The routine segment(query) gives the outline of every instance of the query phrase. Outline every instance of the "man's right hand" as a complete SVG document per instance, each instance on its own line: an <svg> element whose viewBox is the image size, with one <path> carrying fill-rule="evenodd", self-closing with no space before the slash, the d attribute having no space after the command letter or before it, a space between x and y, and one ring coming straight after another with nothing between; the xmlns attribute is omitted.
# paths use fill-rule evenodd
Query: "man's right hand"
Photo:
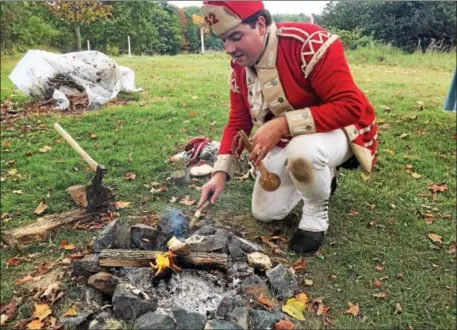
<svg viewBox="0 0 457 330"><path fill-rule="evenodd" d="M210 203L215 204L219 196L223 190L225 185L226 177L226 172L216 172L212 177L206 184L202 186L202 192L200 200L197 206L199 208L207 201L209 196L211 196Z"/></svg>

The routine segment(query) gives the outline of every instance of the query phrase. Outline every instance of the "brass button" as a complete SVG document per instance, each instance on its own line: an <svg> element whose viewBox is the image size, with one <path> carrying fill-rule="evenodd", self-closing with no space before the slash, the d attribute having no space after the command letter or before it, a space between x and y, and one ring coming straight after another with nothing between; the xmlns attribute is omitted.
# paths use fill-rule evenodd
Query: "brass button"
<svg viewBox="0 0 457 330"><path fill-rule="evenodd" d="M301 116L305 119L307 119L309 116L308 112L303 113L303 116Z"/></svg>
<svg viewBox="0 0 457 330"><path fill-rule="evenodd" d="M305 130L309 131L312 130L312 126L311 125L307 125L305 128Z"/></svg>
<svg viewBox="0 0 457 330"><path fill-rule="evenodd" d="M358 133L356 129L354 129L353 134L357 135L357 133Z"/></svg>
<svg viewBox="0 0 457 330"><path fill-rule="evenodd" d="M252 91L249 91L249 95L252 96L253 95Z"/></svg>
<svg viewBox="0 0 457 330"><path fill-rule="evenodd" d="M277 101L280 103L283 103L284 102L284 98L280 97L279 97Z"/></svg>
<svg viewBox="0 0 457 330"><path fill-rule="evenodd" d="M275 79L271 81L272 86L273 85L277 85L278 84L278 80L276 79Z"/></svg>
<svg viewBox="0 0 457 330"><path fill-rule="evenodd" d="M251 83L252 81L252 79L250 78L248 78L248 83Z"/></svg>

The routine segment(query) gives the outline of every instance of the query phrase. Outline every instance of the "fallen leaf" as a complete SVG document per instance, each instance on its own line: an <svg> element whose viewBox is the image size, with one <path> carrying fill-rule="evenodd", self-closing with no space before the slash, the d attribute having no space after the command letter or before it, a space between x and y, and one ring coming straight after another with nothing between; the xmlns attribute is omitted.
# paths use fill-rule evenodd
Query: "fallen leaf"
<svg viewBox="0 0 457 330"><path fill-rule="evenodd" d="M21 260L18 258L15 257L8 259L5 263L7 267L16 267L20 265Z"/></svg>
<svg viewBox="0 0 457 330"><path fill-rule="evenodd" d="M449 190L446 184L429 184L428 187L429 190L432 190L433 193L442 192Z"/></svg>
<svg viewBox="0 0 457 330"><path fill-rule="evenodd" d="M98 140L98 136L94 133L90 133L89 137L90 135L90 139L96 140L97 138Z"/></svg>
<svg viewBox="0 0 457 330"><path fill-rule="evenodd" d="M449 246L448 250L448 254L456 254L456 242L454 241L450 243Z"/></svg>
<svg viewBox="0 0 457 330"><path fill-rule="evenodd" d="M49 146L46 145L38 150L42 153L44 153L48 152L53 149Z"/></svg>
<svg viewBox="0 0 457 330"><path fill-rule="evenodd" d="M31 322L27 325L27 328L31 330L37 330L42 329L43 325L43 323L38 319L36 320L35 320Z"/></svg>
<svg viewBox="0 0 457 330"><path fill-rule="evenodd" d="M309 279L304 279L304 282L305 286L313 286L313 281Z"/></svg>
<svg viewBox="0 0 457 330"><path fill-rule="evenodd" d="M179 203L184 205L189 206L193 205L195 202L195 200L192 200L190 197L190 195L186 195L185 198L180 201L179 202Z"/></svg>
<svg viewBox="0 0 457 330"><path fill-rule="evenodd" d="M382 285L381 281L380 281L377 279L376 278L373 284L374 287L376 288L380 288Z"/></svg>
<svg viewBox="0 0 457 330"><path fill-rule="evenodd" d="M61 290L61 282L59 281L52 283L48 286L44 292L40 297L42 299L49 299L53 297L57 292ZM71 259L70 262L71 264Z"/></svg>
<svg viewBox="0 0 457 330"><path fill-rule="evenodd" d="M22 302L22 298L19 298L13 297L8 304L1 304L0 306L0 310L1 318L0 325L4 326L8 320L15 316L17 309L17 305Z"/></svg>
<svg viewBox="0 0 457 330"><path fill-rule="evenodd" d="M357 216L361 213L355 210L351 210L348 214L348 216Z"/></svg>
<svg viewBox="0 0 457 330"><path fill-rule="evenodd" d="M8 172L8 174L14 176L15 174L16 176L18 172L16 168L12 168L14 169L9 169Z"/></svg>
<svg viewBox="0 0 457 330"><path fill-rule="evenodd" d="M264 243L270 246L270 248L274 249L278 247L277 245L272 242L271 242L269 238L265 236L260 236L260 238L262 241Z"/></svg>
<svg viewBox="0 0 457 330"><path fill-rule="evenodd" d="M403 308L401 307L400 303L396 303L395 308L395 313L398 314L402 313L403 312Z"/></svg>
<svg viewBox="0 0 457 330"><path fill-rule="evenodd" d="M384 111L389 112L390 112L391 108L390 107L386 105L383 105L381 106Z"/></svg>
<svg viewBox="0 0 457 330"><path fill-rule="evenodd" d="M307 304L309 299L308 300L308 296L304 293L299 293L301 294L297 294L295 297L296 300L303 303L305 305Z"/></svg>
<svg viewBox="0 0 457 330"><path fill-rule="evenodd" d="M259 298L258 299L259 303L260 303L264 306L271 310L273 307L274 309L274 304L269 298L262 294L261 294Z"/></svg>
<svg viewBox="0 0 457 330"><path fill-rule="evenodd" d="M362 179L364 182L368 182L370 180L371 176L371 174L367 174L364 172L363 171L360 175Z"/></svg>
<svg viewBox="0 0 457 330"><path fill-rule="evenodd" d="M4 149L5 148L9 148L10 144L9 141L4 141L3 144Z"/></svg>
<svg viewBox="0 0 457 330"><path fill-rule="evenodd" d="M64 316L69 317L77 316L78 314L78 313L75 308L76 307L72 306L64 313Z"/></svg>
<svg viewBox="0 0 457 330"><path fill-rule="evenodd" d="M198 116L196 115L198 114L194 111L190 111L192 112L189 112L189 116L192 117Z"/></svg>
<svg viewBox="0 0 457 330"><path fill-rule="evenodd" d="M358 304L355 304L355 305L350 302L348 302L348 310L344 313L347 314L351 314L356 317L357 316L360 314L360 310Z"/></svg>
<svg viewBox="0 0 457 330"><path fill-rule="evenodd" d="M3 212L0 217L0 220L2 220L8 217L9 214L5 212Z"/></svg>
<svg viewBox="0 0 457 330"><path fill-rule="evenodd" d="M386 131L391 130L391 125L387 123L384 123L386 124L381 124L383 125L379 126L380 130Z"/></svg>
<svg viewBox="0 0 457 330"><path fill-rule="evenodd" d="M395 156L396 155L395 151L394 151L390 149L384 149L383 151L387 153L392 156Z"/></svg>
<svg viewBox="0 0 457 330"><path fill-rule="evenodd" d="M130 206L131 202L115 201L114 203L114 207L117 209L129 208L128 207Z"/></svg>
<svg viewBox="0 0 457 330"><path fill-rule="evenodd" d="M404 134L401 134L399 138L402 139L406 138L407 136L408 138L408 134L406 133L402 133Z"/></svg>
<svg viewBox="0 0 457 330"><path fill-rule="evenodd" d="M124 179L128 181L134 181L136 178L136 173L134 172L126 172L124 175Z"/></svg>
<svg viewBox="0 0 457 330"><path fill-rule="evenodd" d="M23 193L23 191L21 190L13 190L12 192L13 194L17 194L22 195Z"/></svg>
<svg viewBox="0 0 457 330"><path fill-rule="evenodd" d="M370 204L369 207L370 210L374 210L376 207L376 205L374 204Z"/></svg>
<svg viewBox="0 0 457 330"><path fill-rule="evenodd" d="M286 313L290 316L293 317L298 320L303 321L305 320L303 313L305 310L305 304L295 298L290 298L285 305L283 305L281 310Z"/></svg>
<svg viewBox="0 0 457 330"><path fill-rule="evenodd" d="M380 298L384 298L388 297L388 292L381 292L373 294L374 297Z"/></svg>
<svg viewBox="0 0 457 330"><path fill-rule="evenodd" d="M22 279L16 280L15 283L17 285L23 284L29 282L36 279L34 278L36 277L34 277L29 274L27 275Z"/></svg>
<svg viewBox="0 0 457 330"><path fill-rule="evenodd" d="M307 265L307 264L305 260L301 258L302 259L298 259L292 266L293 269L295 270L306 269Z"/></svg>
<svg viewBox="0 0 457 330"><path fill-rule="evenodd" d="M33 317L38 317L40 321L44 320L47 317L52 314L52 311L47 304L39 304L35 303L34 306L34 310L32 316Z"/></svg>
<svg viewBox="0 0 457 330"><path fill-rule="evenodd" d="M177 198L173 196L172 197L169 201L171 203L175 203L177 200Z"/></svg>
<svg viewBox="0 0 457 330"><path fill-rule="evenodd" d="M415 179L418 179L422 177L421 175L415 172L412 172L411 176Z"/></svg>
<svg viewBox="0 0 457 330"><path fill-rule="evenodd" d="M319 316L326 316L330 307L322 304L319 304L319 306L316 312L316 315Z"/></svg>
<svg viewBox="0 0 457 330"><path fill-rule="evenodd" d="M377 265L375 269L376 269L376 271L380 272L384 271L385 268L384 265Z"/></svg>
<svg viewBox="0 0 457 330"><path fill-rule="evenodd" d="M289 330L294 329L294 325L291 321L286 318L285 318L278 321L274 324L274 329L277 330Z"/></svg>
<svg viewBox="0 0 457 330"><path fill-rule="evenodd" d="M49 207L42 201L41 201L34 211L35 214L40 215Z"/></svg>
<svg viewBox="0 0 457 330"><path fill-rule="evenodd" d="M432 233L428 233L430 234L427 234L428 238L430 238L433 242L438 243L442 243L442 236L437 235Z"/></svg>
<svg viewBox="0 0 457 330"><path fill-rule="evenodd" d="M5 314L1 314L0 317L0 324L1 326L5 326L7 321L10 317L9 316Z"/></svg>
<svg viewBox="0 0 457 330"><path fill-rule="evenodd" d="M66 250L71 250L75 249L75 248L74 244L70 243L69 243L65 240L64 240L60 242L59 245L60 248Z"/></svg>
<svg viewBox="0 0 457 330"><path fill-rule="evenodd" d="M409 164L407 166L406 164L405 171L406 173L410 173L413 171L411 171L414 166Z"/></svg>
<svg viewBox="0 0 457 330"><path fill-rule="evenodd" d="M435 220L435 218L433 214L429 213L425 213L424 216L426 220L427 225L428 224L432 224Z"/></svg>

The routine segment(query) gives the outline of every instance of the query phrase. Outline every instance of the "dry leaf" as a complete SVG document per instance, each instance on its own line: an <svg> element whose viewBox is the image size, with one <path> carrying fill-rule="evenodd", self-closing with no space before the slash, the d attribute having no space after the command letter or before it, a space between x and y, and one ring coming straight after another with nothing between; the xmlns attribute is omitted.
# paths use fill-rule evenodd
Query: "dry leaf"
<svg viewBox="0 0 457 330"><path fill-rule="evenodd" d="M400 303L396 303L395 308L395 313L398 314L402 313L403 311L402 307L401 307Z"/></svg>
<svg viewBox="0 0 457 330"><path fill-rule="evenodd" d="M435 220L435 218L433 214L429 213L425 213L424 216L426 220L427 225L428 224L432 224Z"/></svg>
<svg viewBox="0 0 457 330"><path fill-rule="evenodd" d="M20 265L21 260L18 258L15 257L8 259L5 263L7 267L16 267Z"/></svg>
<svg viewBox="0 0 457 330"><path fill-rule="evenodd" d="M404 134L401 134L399 138L402 139L406 138L407 136L408 138L408 134L406 133L402 133Z"/></svg>
<svg viewBox="0 0 457 330"><path fill-rule="evenodd" d="M304 279L304 282L305 286L313 286L313 281L309 279Z"/></svg>
<svg viewBox="0 0 457 330"><path fill-rule="evenodd" d="M307 263L304 259L300 258L302 259L298 259L292 266L293 269L295 270L306 269L307 265Z"/></svg>
<svg viewBox="0 0 457 330"><path fill-rule="evenodd" d="M193 205L195 202L195 200L192 200L190 197L190 195L186 195L185 198L180 201L179 202L179 203L184 205L189 206Z"/></svg>
<svg viewBox="0 0 457 330"><path fill-rule="evenodd" d="M267 297L262 294L261 294L259 298L258 299L259 303L260 303L264 306L271 310L273 307L274 309L274 303Z"/></svg>
<svg viewBox="0 0 457 330"><path fill-rule="evenodd" d="M49 152L52 148L49 146L46 145L38 150L42 153L44 153Z"/></svg>
<svg viewBox="0 0 457 330"><path fill-rule="evenodd" d="M8 322L6 321L15 316L17 309L17 305L22 302L22 298L19 298L13 297L9 303L7 304L1 304L0 307L0 312L1 316L0 325L3 326Z"/></svg>
<svg viewBox="0 0 457 330"><path fill-rule="evenodd" d="M18 172L16 168L12 168L14 169L9 169L8 172L8 174L13 176L17 175Z"/></svg>
<svg viewBox="0 0 457 330"><path fill-rule="evenodd" d="M355 304L355 305L350 302L348 302L348 310L344 313L347 314L352 314L354 316L358 316L360 314L360 310L358 304Z"/></svg>
<svg viewBox="0 0 457 330"><path fill-rule="evenodd" d="M434 234L430 233L427 235L433 242L438 243L442 243L442 236L441 236Z"/></svg>
<svg viewBox="0 0 457 330"><path fill-rule="evenodd" d="M429 184L428 187L428 189L432 190L433 193L442 192L449 190L446 184Z"/></svg>
<svg viewBox="0 0 457 330"><path fill-rule="evenodd" d="M384 265L377 265L375 269L376 269L376 271L380 272L384 271L385 268Z"/></svg>
<svg viewBox="0 0 457 330"><path fill-rule="evenodd" d="M16 280L15 283L17 285L23 284L29 282L36 279L34 278L36 277L34 277L29 274L22 279Z"/></svg>
<svg viewBox="0 0 457 330"><path fill-rule="evenodd" d="M64 313L64 316L68 317L77 316L78 314L78 313L75 308L76 307L72 306Z"/></svg>
<svg viewBox="0 0 457 330"><path fill-rule="evenodd" d="M395 156L396 155L395 151L394 151L390 149L384 149L383 151L387 153L392 156Z"/></svg>
<svg viewBox="0 0 457 330"><path fill-rule="evenodd" d="M415 179L418 179L422 177L421 175L415 172L412 172L411 176Z"/></svg>
<svg viewBox="0 0 457 330"><path fill-rule="evenodd" d="M361 213L355 210L351 210L348 214L348 216L357 216Z"/></svg>
<svg viewBox="0 0 457 330"><path fill-rule="evenodd" d="M380 288L382 285L381 281L380 281L377 279L376 278L373 284L374 287L376 288Z"/></svg>
<svg viewBox="0 0 457 330"><path fill-rule="evenodd" d="M95 133L91 133L90 135L90 139L94 139L92 140L98 139L98 137Z"/></svg>
<svg viewBox="0 0 457 330"><path fill-rule="evenodd" d="M387 123L384 123L386 124L381 124L383 125L379 126L380 130L386 131L391 130L391 125Z"/></svg>
<svg viewBox="0 0 457 330"><path fill-rule="evenodd" d="M117 210L118 209L128 208L130 206L130 202L116 201L114 202L114 206Z"/></svg>
<svg viewBox="0 0 457 330"><path fill-rule="evenodd" d="M410 173L413 171L411 171L414 166L409 164L407 166L406 164L405 171L406 173Z"/></svg>
<svg viewBox="0 0 457 330"><path fill-rule="evenodd" d="M0 317L0 324L1 326L5 326L7 321L10 317L9 316L5 314L1 314Z"/></svg>
<svg viewBox="0 0 457 330"><path fill-rule="evenodd" d="M13 190L12 192L13 194L17 194L22 195L23 193L23 191L21 190Z"/></svg>
<svg viewBox="0 0 457 330"><path fill-rule="evenodd" d="M42 299L49 299L53 296L59 291L61 290L61 283L60 281L56 281L58 282L51 283L40 297Z"/></svg>
<svg viewBox="0 0 457 330"><path fill-rule="evenodd" d="M60 248L66 250L71 250L75 249L75 248L74 244L70 243L70 244L65 240L64 240L60 242L59 245Z"/></svg>
<svg viewBox="0 0 457 330"><path fill-rule="evenodd" d="M173 196L172 197L169 201L171 203L175 203L177 200L177 198Z"/></svg>
<svg viewBox="0 0 457 330"><path fill-rule="evenodd" d="M34 212L35 214L40 215L45 211L48 207L42 200L36 208Z"/></svg>
<svg viewBox="0 0 457 330"><path fill-rule="evenodd" d="M42 329L43 325L43 323L38 319L36 320L35 320L31 322L27 325L27 328L31 330L37 330Z"/></svg>
<svg viewBox="0 0 457 330"><path fill-rule="evenodd" d="M449 246L448 250L448 254L456 254L456 242L454 241L450 243Z"/></svg>
<svg viewBox="0 0 457 330"><path fill-rule="evenodd" d="M38 317L40 321L44 320L47 317L52 314L52 311L47 304L39 304L35 303L33 312L32 317Z"/></svg>
<svg viewBox="0 0 457 330"><path fill-rule="evenodd" d="M290 330L294 329L294 325L291 321L286 318L285 318L278 321L274 324L274 330Z"/></svg>
<svg viewBox="0 0 457 330"><path fill-rule="evenodd" d="M260 236L260 238L262 241L264 243L270 246L270 248L274 249L278 247L277 245L272 242L271 242L269 238L265 236Z"/></svg>
<svg viewBox="0 0 457 330"><path fill-rule="evenodd" d="M305 304L301 301L300 301L295 298L291 298L289 299L288 299L286 304L282 306L282 311L292 317L293 317L298 320L303 321L305 320L303 313L305 310L306 304Z"/></svg>
<svg viewBox="0 0 457 330"><path fill-rule="evenodd" d="M374 297L380 298L384 298L388 297L388 292L381 292L373 294Z"/></svg>
<svg viewBox="0 0 457 330"><path fill-rule="evenodd" d="M136 178L136 173L134 172L126 172L124 175L124 179L128 181L134 181Z"/></svg>

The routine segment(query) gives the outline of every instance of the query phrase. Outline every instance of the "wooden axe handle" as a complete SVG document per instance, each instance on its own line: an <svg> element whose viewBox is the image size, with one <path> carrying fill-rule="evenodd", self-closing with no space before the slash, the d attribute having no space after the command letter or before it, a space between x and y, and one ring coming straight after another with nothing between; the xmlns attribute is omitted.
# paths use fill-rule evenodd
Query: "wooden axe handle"
<svg viewBox="0 0 457 330"><path fill-rule="evenodd" d="M248 137L244 131L242 130L241 129L238 133L239 135L242 139L246 148L247 148L248 152L252 152L253 148L251 143L250 142ZM261 173L261 175L265 177L265 179L268 175L268 172L264 166L263 162L261 160L257 166Z"/></svg>
<svg viewBox="0 0 457 330"><path fill-rule="evenodd" d="M96 171L99 164L87 154L71 136L57 123L56 124L55 122L54 127L59 134L63 137L80 156L85 160L94 171Z"/></svg>

